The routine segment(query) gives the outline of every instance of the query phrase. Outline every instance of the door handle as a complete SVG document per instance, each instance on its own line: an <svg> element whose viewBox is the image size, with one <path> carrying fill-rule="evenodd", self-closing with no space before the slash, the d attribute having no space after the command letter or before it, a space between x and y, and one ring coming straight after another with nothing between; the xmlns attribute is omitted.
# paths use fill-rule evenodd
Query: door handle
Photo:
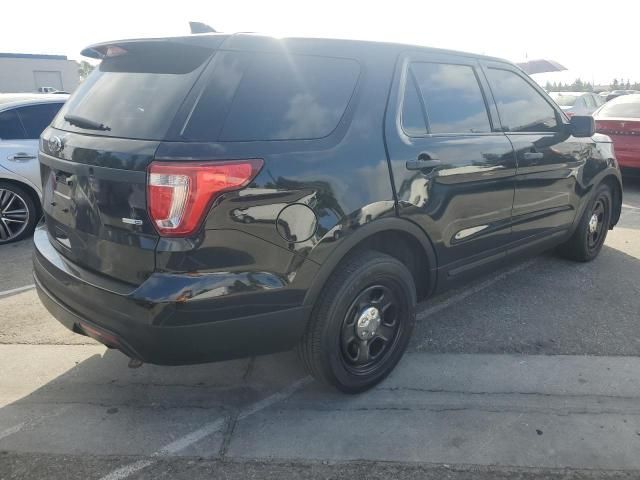
<svg viewBox="0 0 640 480"><path fill-rule="evenodd" d="M540 160L544 158L544 154L540 152L525 152L523 155L523 159L526 160Z"/></svg>
<svg viewBox="0 0 640 480"><path fill-rule="evenodd" d="M406 168L409 170L422 170L434 168L441 165L441 161L433 155L426 152L422 152L416 160L410 160L406 162Z"/></svg>
<svg viewBox="0 0 640 480"><path fill-rule="evenodd" d="M7 156L7 160L14 161L29 160L34 159L37 157L34 155L23 152L20 152L15 154Z"/></svg>

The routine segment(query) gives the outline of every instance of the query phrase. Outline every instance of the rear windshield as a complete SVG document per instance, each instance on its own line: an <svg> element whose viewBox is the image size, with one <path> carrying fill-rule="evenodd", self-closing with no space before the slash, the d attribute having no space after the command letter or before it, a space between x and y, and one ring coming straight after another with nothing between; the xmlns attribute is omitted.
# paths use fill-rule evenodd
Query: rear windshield
<svg viewBox="0 0 640 480"><path fill-rule="evenodd" d="M174 44L166 42L161 45L153 44L126 45L126 54L104 59L69 99L54 121L53 126L59 129L126 138L153 140L163 139L177 111L212 52L210 49L192 45ZM87 125L73 124L65 120L64 116L85 119L103 126L99 129L83 128Z"/></svg>
<svg viewBox="0 0 640 480"><path fill-rule="evenodd" d="M634 95L632 96L626 96L617 98L604 105L598 113L598 117L611 118L640 118L640 95Z"/></svg>
<svg viewBox="0 0 640 480"><path fill-rule="evenodd" d="M573 106L578 98L578 96L572 95L568 95L556 94L552 93L551 96L554 100L559 106L564 106L568 107Z"/></svg>
<svg viewBox="0 0 640 480"><path fill-rule="evenodd" d="M316 139L326 137L336 128L345 111L356 85L360 70L359 65L355 60L304 55L243 52L219 52L216 56L213 74L182 133L185 139L200 141L254 141Z"/></svg>

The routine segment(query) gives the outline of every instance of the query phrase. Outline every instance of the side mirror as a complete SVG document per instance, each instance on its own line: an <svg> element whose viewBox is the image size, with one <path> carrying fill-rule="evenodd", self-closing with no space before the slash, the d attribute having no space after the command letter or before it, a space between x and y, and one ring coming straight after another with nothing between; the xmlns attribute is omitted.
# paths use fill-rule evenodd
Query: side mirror
<svg viewBox="0 0 640 480"><path fill-rule="evenodd" d="M596 132L596 127L594 118L591 116L583 116L575 115L570 118L570 123L569 128L571 135L578 138L583 137L589 137L593 136Z"/></svg>

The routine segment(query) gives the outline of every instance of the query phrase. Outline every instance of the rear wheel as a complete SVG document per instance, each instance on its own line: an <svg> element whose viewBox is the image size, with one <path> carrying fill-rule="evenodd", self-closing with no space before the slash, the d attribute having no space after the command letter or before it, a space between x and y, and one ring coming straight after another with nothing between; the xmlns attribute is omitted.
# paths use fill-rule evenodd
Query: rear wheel
<svg viewBox="0 0 640 480"><path fill-rule="evenodd" d="M415 322L416 289L413 278L406 266L392 256L372 251L366 251L351 257L338 267L329 280L314 309L308 329L299 347L299 353L308 371L318 380L347 393L357 393L373 387L390 373L402 356L408 344Z"/></svg>
<svg viewBox="0 0 640 480"><path fill-rule="evenodd" d="M35 204L29 193L21 187L12 183L0 181L0 244L8 243L20 240L32 234L37 221L37 209Z"/></svg>
<svg viewBox="0 0 640 480"><path fill-rule="evenodd" d="M609 185L603 184L598 187L591 202L585 210L578 226L576 230L570 239L558 249L559 253L566 258L578 261L585 262L593 260L599 253L605 241L611 220L612 204L612 193Z"/></svg>

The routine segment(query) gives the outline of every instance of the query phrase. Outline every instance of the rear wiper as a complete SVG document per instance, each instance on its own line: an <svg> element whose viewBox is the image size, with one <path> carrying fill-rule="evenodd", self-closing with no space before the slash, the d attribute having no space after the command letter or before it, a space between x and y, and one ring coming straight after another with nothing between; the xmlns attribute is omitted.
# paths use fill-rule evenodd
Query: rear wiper
<svg viewBox="0 0 640 480"><path fill-rule="evenodd" d="M96 130L105 131L110 131L111 128L103 124L80 116L68 114L64 116L64 120L65 120L71 124L84 129Z"/></svg>

